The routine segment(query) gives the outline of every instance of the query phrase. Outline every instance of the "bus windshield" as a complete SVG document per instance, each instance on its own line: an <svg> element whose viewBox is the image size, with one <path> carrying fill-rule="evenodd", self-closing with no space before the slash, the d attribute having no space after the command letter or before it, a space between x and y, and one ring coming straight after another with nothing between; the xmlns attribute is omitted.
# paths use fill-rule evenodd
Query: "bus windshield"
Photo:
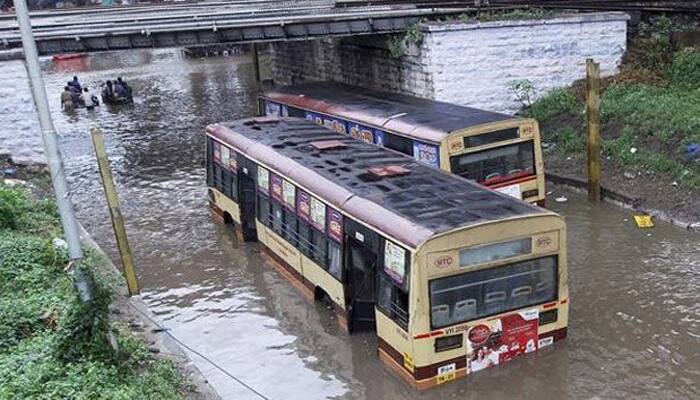
<svg viewBox="0 0 700 400"><path fill-rule="evenodd" d="M434 329L506 312L554 300L557 295L557 256L550 256L512 264L430 280L431 321Z"/></svg>
<svg viewBox="0 0 700 400"><path fill-rule="evenodd" d="M451 157L451 172L485 185L491 185L535 174L534 142L530 140L524 142Z"/></svg>

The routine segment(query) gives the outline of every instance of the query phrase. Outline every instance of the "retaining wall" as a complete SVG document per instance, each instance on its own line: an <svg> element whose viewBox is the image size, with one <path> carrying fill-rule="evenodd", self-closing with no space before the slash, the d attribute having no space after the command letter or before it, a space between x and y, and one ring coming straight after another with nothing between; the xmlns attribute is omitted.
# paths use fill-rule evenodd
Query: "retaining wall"
<svg viewBox="0 0 700 400"><path fill-rule="evenodd" d="M585 76L585 59L591 57L599 62L602 76L615 74L626 50L628 14L623 13L601 13L577 14L548 19L452 23L426 23L419 26L423 37L420 44L404 47L404 56L393 58L389 49L389 39L383 36L327 40L277 43L273 45L273 80L280 84L291 84L311 80L330 80L504 112L514 112L523 106L509 87L511 82L526 79L534 85L534 98L556 87L566 86Z"/></svg>

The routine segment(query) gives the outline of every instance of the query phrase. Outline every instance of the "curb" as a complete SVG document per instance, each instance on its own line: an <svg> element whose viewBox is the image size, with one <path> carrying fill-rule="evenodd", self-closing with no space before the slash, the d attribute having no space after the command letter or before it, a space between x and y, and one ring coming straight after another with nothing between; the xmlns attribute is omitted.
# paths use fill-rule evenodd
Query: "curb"
<svg viewBox="0 0 700 400"><path fill-rule="evenodd" d="M642 199L620 191L615 191L605 187L601 186L601 196L603 200L622 208L641 212L652 216L657 219L685 229L693 232L700 233L700 223L693 223L676 218L664 211L656 209L645 207L641 205ZM579 192L587 192L588 183L584 180L576 177L548 172L545 173L546 180L556 185L560 185L569 187Z"/></svg>
<svg viewBox="0 0 700 400"><path fill-rule="evenodd" d="M138 296L129 296L124 284L114 285L107 285L114 295L118 297L132 307L137 312L132 315L140 323L149 339L156 342L148 347L156 347L161 355L165 355L180 366L185 376L196 388L202 399L213 400L221 400L220 396L207 380L205 376L192 360L184 348L168 335L157 333L152 330L161 328L153 322L159 319L150 311L146 303ZM101 272L122 277L122 273L89 234L82 224L78 223L80 238L84 245L100 254L105 261L106 272L103 267Z"/></svg>

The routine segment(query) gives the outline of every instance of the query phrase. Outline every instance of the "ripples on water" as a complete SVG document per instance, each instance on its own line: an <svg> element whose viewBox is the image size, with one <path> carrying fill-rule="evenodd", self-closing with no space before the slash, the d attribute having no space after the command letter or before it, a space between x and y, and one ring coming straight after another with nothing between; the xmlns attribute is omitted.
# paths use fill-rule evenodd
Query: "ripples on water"
<svg viewBox="0 0 700 400"><path fill-rule="evenodd" d="M203 167L203 128L210 123L253 115L255 107L252 65L245 57L201 60L182 60L174 50L98 54L60 68L45 60L44 65L54 119L59 130L72 192L81 221L114 258L116 254L88 131L94 125L104 130L145 300L175 335L272 399L570 399L682 399L698 397L700 360L699 237L661 224L649 232L635 228L627 213L610 206L591 207L579 195L569 194L570 202L551 206L568 218L570 287L572 302L569 339L561 344L500 367L426 392L416 393L382 366L376 355L376 341L372 335L344 336L336 327L332 314L321 305L309 304L261 260L256 245L236 243L226 228L213 224L208 214ZM111 108L104 106L94 112L79 110L73 115L61 114L58 94L67 80L77 73L88 85L121 76L136 89L134 107ZM38 131L22 64L0 62L0 71L10 84L0 89L1 152L10 138ZM218 391L227 399L256 399L254 395L200 359L193 357ZM40 154L40 141L36 135L26 150L29 155Z"/></svg>

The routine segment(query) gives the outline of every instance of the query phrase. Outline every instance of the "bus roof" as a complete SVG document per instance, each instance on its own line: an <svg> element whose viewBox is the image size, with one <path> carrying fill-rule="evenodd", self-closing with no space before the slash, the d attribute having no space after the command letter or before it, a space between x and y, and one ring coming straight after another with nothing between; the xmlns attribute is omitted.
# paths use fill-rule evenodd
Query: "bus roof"
<svg viewBox="0 0 700 400"><path fill-rule="evenodd" d="M437 101L429 100L411 96L384 92L331 82L313 82L299 85L271 88L265 91L261 96L278 102L331 115L336 115L341 118L384 128L402 135L422 140L438 143L445 139L450 133L488 123L519 119L519 117Z"/></svg>
<svg viewBox="0 0 700 400"><path fill-rule="evenodd" d="M400 153L345 136L305 120L296 118L263 117L209 125L206 130L210 136L236 150L254 161L287 177L338 209L412 247L416 247L432 236L457 228L518 216L553 213L486 188L462 178L428 166ZM383 177L369 171L371 167L399 166L406 169L403 174ZM321 151L323 144L332 144L336 146Z"/></svg>

